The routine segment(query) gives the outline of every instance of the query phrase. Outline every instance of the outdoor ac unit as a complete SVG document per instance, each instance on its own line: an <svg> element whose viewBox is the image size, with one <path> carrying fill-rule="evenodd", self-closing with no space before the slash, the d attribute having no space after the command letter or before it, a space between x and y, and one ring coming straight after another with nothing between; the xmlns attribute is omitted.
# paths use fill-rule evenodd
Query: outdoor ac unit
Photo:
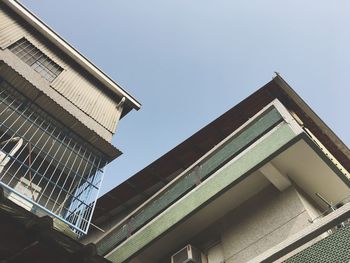
<svg viewBox="0 0 350 263"><path fill-rule="evenodd" d="M206 256L199 250L191 245L188 245L186 246L174 254L171 258L171 263L207 263Z"/></svg>

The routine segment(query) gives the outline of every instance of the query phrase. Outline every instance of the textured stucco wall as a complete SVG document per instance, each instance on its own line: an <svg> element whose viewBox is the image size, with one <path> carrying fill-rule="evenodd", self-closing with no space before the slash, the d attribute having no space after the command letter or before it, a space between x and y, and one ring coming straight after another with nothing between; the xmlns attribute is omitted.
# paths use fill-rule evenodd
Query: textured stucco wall
<svg viewBox="0 0 350 263"><path fill-rule="evenodd" d="M272 186L270 186L248 201L224 217L221 222L222 239L221 237L224 258L227 263L236 262L245 262L277 244L310 224L308 220L310 217L295 188L291 187L282 192L280 192Z"/></svg>

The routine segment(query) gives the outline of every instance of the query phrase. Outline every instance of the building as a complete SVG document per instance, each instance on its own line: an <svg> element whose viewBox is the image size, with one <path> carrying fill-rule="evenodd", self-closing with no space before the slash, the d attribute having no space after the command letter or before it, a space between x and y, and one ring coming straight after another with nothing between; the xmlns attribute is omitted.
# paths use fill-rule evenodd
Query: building
<svg viewBox="0 0 350 263"><path fill-rule="evenodd" d="M86 247L74 240L87 234L98 194L103 178L104 167L122 153L110 143L119 121L133 109L139 110L140 103L22 5L14 0L2 0L0 4L0 185L2 189L1 218L1 239L0 259L9 262L18 262L19 258L26 258L30 253L44 255L53 258L36 258L35 262L65 262L66 258L70 258L67 262L80 262L79 255L85 250L94 256L94 246ZM32 231L39 229L41 234L48 232L50 237L31 239ZM4 239L7 234L14 239ZM27 228L28 224L36 226ZM18 235L13 234L19 229Z"/></svg>
<svg viewBox="0 0 350 263"><path fill-rule="evenodd" d="M350 228L348 219L350 215L349 149L278 74L264 86L176 147L108 193L99 198L92 222L105 231L93 229L83 242L96 242L98 252L113 262L151 263L158 262L182 263L187 262L214 263L227 262L350 262Z"/></svg>

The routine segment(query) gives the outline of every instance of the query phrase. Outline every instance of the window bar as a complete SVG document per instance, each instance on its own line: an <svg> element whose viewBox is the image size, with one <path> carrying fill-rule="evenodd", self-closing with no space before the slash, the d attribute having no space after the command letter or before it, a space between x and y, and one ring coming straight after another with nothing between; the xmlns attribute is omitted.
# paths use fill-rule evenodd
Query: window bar
<svg viewBox="0 0 350 263"><path fill-rule="evenodd" d="M14 172L15 177L18 171L19 172L21 167L22 167L24 162L26 162L29 156L30 155L27 155L21 164L17 169L15 173ZM29 142L30 143L31 140L37 132L39 130L37 129L33 134L29 140L24 140L28 143L25 144L25 146L27 146ZM24 147L24 145L23 145L21 150L15 155L20 156L23 152L26 147ZM21 138L23 137L23 139L28 132L29 132L33 125L32 123L31 125L26 131ZM3 173L5 174L7 173L15 162L12 162L8 167L6 171ZM13 178L9 181L9 185L11 183ZM18 134L14 133L14 136ZM22 176L24 177L26 174L26 173ZM24 124L27 120L26 121L22 123ZM39 117L38 115L37 120ZM44 123L43 121L42 123Z"/></svg>
<svg viewBox="0 0 350 263"><path fill-rule="evenodd" d="M81 217L78 215L81 213L76 213L74 212L79 211L79 209L82 204L81 202L77 203L77 202L75 199L69 207L73 209L68 209L69 214L65 217L68 218L72 215L73 215L73 220L76 220L77 217ZM86 182L82 184L79 183L75 190L75 194L72 196L74 196L79 200L83 198L80 198L81 195L89 186ZM91 176L92 165L88 174L89 179ZM97 158L95 157L94 157L95 159ZM83 185L86 184L86 186ZM88 206L90 206L89 204Z"/></svg>
<svg viewBox="0 0 350 263"><path fill-rule="evenodd" d="M79 209L81 205L81 202L70 214L70 215L73 214L73 217L78 217L79 224L81 224L81 218L80 213L75 213L75 211L79 211ZM92 188L87 186L84 189L81 189L79 194L75 196L79 196L85 193L85 195L89 196L90 192ZM97 172L93 173L92 166L91 166L88 174L89 176L88 180L93 177L94 178L96 176ZM80 187L83 188L83 187L85 183L81 185L80 186L78 189L77 187L77 191ZM86 188L88 192L89 191L87 195L85 190ZM94 157L94 162L96 161L96 157ZM99 160L99 164L97 165L100 165L101 160ZM92 177L91 174L93 174L94 175ZM98 187L97 190L98 192ZM97 195L96 198L97 200ZM90 203L89 206L90 208ZM82 197L81 199L83 199ZM93 183L93 180L92 181Z"/></svg>
<svg viewBox="0 0 350 263"><path fill-rule="evenodd" d="M48 81L51 82L56 78L63 69L52 59L43 52L33 44L25 38L19 40L8 48L24 62L30 66L38 73L44 78ZM56 68L56 70L53 69Z"/></svg>
<svg viewBox="0 0 350 263"><path fill-rule="evenodd" d="M14 120L10 126L10 127L14 127L13 126L22 115L23 117L24 112L28 110L30 105L27 105L23 112L17 117L15 121ZM0 125L0 127L3 126L5 126L5 122L14 114L14 110ZM3 146L0 150L2 151L8 144L10 141L10 140L14 138L14 135L12 135ZM20 107L25 105L25 103L22 103L18 105L17 109L21 108ZM0 137L0 141L6 134L6 132L4 132ZM20 130L23 127L24 123L24 121L19 128L16 130ZM9 108L8 106L3 112Z"/></svg>
<svg viewBox="0 0 350 263"><path fill-rule="evenodd" d="M62 169L59 176L56 181L54 188L59 187L58 184L60 180L63 173L63 169ZM68 160L70 159L73 152L74 151L70 151L69 155L67 159ZM68 148L65 148L65 152L63 153L61 157L60 162L62 161L62 157L64 156L67 149ZM50 196L49 194L50 199L54 191L51 191ZM60 186L60 190L61 189L64 187L64 183L61 188ZM56 166L55 169L56 172L58 166ZM78 144L76 142L74 147ZM46 201L45 206L47 206L47 202ZM67 180L67 177L66 178Z"/></svg>
<svg viewBox="0 0 350 263"><path fill-rule="evenodd" d="M25 177L29 171L31 174L32 168L32 166L36 161L39 157L42 150L46 145L50 138L49 135L45 142L43 146L40 148L38 146L39 142L42 140L43 136L46 133L42 133L36 142L37 143L32 143L31 141L34 136L40 129L36 129L35 133L33 133L33 134L29 140L25 140L27 141L27 144L25 145L32 144L32 146L31 147L40 149L33 161L32 159L30 166L29 164L28 167L29 167L22 176ZM15 173L19 170L28 159L29 158L31 153L29 153ZM34 173L31 181L34 181L36 174L37 173ZM40 126L41 128L42 124L46 124L46 120L45 122L44 118ZM46 131L49 129L50 125L48 125L45 131ZM29 186L28 184L27 188L27 190ZM20 154L19 152L18 157ZM36 169L39 170L39 169L40 168ZM23 146L23 148L22 151L24 148ZM32 152L34 152L33 150Z"/></svg>
<svg viewBox="0 0 350 263"><path fill-rule="evenodd" d="M15 176L10 172L7 173L11 176ZM20 177L15 177L16 179L20 179ZM35 203L34 205L36 205ZM16 160L17 160L17 159L16 158ZM12 191L12 190L11 189L11 191ZM47 208L46 207L46 209L47 209Z"/></svg>
<svg viewBox="0 0 350 263"><path fill-rule="evenodd" d="M79 196L84 193L85 190L89 187L94 186L91 181L90 183L89 181L92 176L90 175L97 173L93 171L93 166L91 166L86 178L82 184L80 179L79 185L76 189L77 191L75 195L78 197ZM94 161L92 162L96 162L96 156L94 156ZM83 185L86 184L85 188L83 190ZM81 188L81 190L78 189ZM91 157L90 155L89 158Z"/></svg>
<svg viewBox="0 0 350 263"><path fill-rule="evenodd" d="M28 65L31 66L31 63L28 61L31 59L35 60L34 53L35 55L36 48L33 46L32 46L27 49L26 47L23 51L22 54L19 55L19 58L23 61Z"/></svg>
<svg viewBox="0 0 350 263"><path fill-rule="evenodd" d="M8 97L4 98L6 100L10 95L11 94L6 94L6 90L5 89L1 89L3 90L0 90L0 97L4 92L7 96Z"/></svg>
<svg viewBox="0 0 350 263"><path fill-rule="evenodd" d="M46 145L52 138L53 137L49 136L48 137L44 145L40 150L37 155L34 161L32 162L34 163L40 155L40 153L44 152L43 153L45 154L44 158L42 155L42 161L34 173L33 180L37 174L41 177L38 183L39 185L42 179L42 178L39 173L35 172L40 170L42 166L45 162L46 160L48 163L47 158L47 157L51 158L52 161L55 158L48 154L52 149L56 143L57 141L58 140L54 140L50 147L48 151L46 152L43 150ZM56 128L56 126L53 131L52 130L51 135L55 132ZM50 164L49 165L50 167Z"/></svg>
<svg viewBox="0 0 350 263"><path fill-rule="evenodd" d="M68 199L72 194L71 191L73 186L73 190L76 186L79 186L81 179L82 176L84 176L87 164L87 162L86 161L84 168L84 169L81 174L81 176L77 173L75 173L71 183L67 191L68 193L65 198L64 200L58 209L61 211L59 211L61 214L64 205ZM80 168L82 163L83 163L83 159L81 158L78 166L76 170L77 171L79 171ZM80 177L79 183L76 179L77 176ZM87 149L85 146L85 150L84 155L87 153Z"/></svg>
<svg viewBox="0 0 350 263"><path fill-rule="evenodd" d="M52 73L53 73L52 70L55 65L56 64L58 63L54 62L51 58L48 58L48 64L46 66L47 70Z"/></svg>
<svg viewBox="0 0 350 263"><path fill-rule="evenodd" d="M22 138L28 143L24 144L28 145L36 135L39 130L43 130L35 144L33 142L33 148L39 149L39 152L35 152L36 158L28 165L25 164L30 155L28 154L23 161L16 158L11 158L22 164L20 166L12 176L11 180L18 178L19 172L22 166L28 168L23 175L26 176L28 172L33 171L35 177L39 176L41 181L43 180L48 181L45 186L40 195L38 201L45 197L48 185L54 185L54 189L50 193L47 199L45 206L39 205L41 207L47 206L48 202L53 199L54 191L59 189L59 193L53 205L52 210L58 205L60 197L65 197L64 201L60 206L60 214L63 208L67 209L66 200L71 197L72 203L78 210L82 206L86 208L73 215L73 220L77 216L79 221L77 224L66 218L73 225L77 226L77 229L85 229L89 221L85 218L88 218L92 211L92 204L87 204L78 198L81 196L89 201L93 198L90 192L98 190L101 180L96 183L96 179L104 169L100 168L101 158L97 164L96 159L98 157L85 147L78 148L77 143L72 143L72 137L65 136L61 137L61 131L56 135L56 127L51 125L51 123L46 123L41 114L36 115L33 111L29 113L28 112L32 104L25 101L13 107L17 99L9 100L10 94L0 99L0 104L6 104L6 107L0 115L8 109L12 110L0 126L7 126L5 122L11 118L15 112L18 115L12 123L0 137L1 139L10 131L14 132L11 138L17 135L22 135L23 138L28 132L33 132L29 140ZM54 170L49 180L38 171L42 166L47 157L51 157L49 168L53 162L57 162L57 165L53 165ZM61 164L66 167L74 152L75 156L73 163L69 168L69 172L62 170L59 175L57 182L55 184L50 180L57 170L60 164ZM50 140L50 138L54 140L47 155L44 156L40 153L45 152L44 148ZM15 131L13 128L14 124L22 115L25 120ZM40 156L43 159L38 169L32 167ZM56 157L59 150L63 145L65 149L59 161ZM49 154L52 149L59 142L58 149L52 158ZM65 171L67 175L62 185L59 183ZM20 132L23 126L28 123L29 127L26 131ZM24 146L16 156L20 156L27 147ZM90 173L86 175L88 180L85 179L85 172L90 165ZM66 160L65 164L63 165L62 160L65 155L69 155ZM74 196L72 189L76 189L78 196ZM47 140L43 142L44 134L48 135ZM0 91L0 95L6 93L5 91ZM73 180L67 183L68 177ZM78 168L73 171L74 166L78 166ZM44 174L47 174L48 168L46 168ZM65 154L69 148L70 153ZM13 162L7 170L11 169ZM34 125L37 127L33 130ZM80 161L77 156L81 157ZM82 171L80 175L78 171ZM31 181L36 179L33 177ZM34 115L35 119L31 118ZM38 147L43 143L43 146ZM77 189L81 187L80 191ZM66 192L67 186L69 186Z"/></svg>
<svg viewBox="0 0 350 263"><path fill-rule="evenodd" d="M24 62L29 65L32 66L32 65L35 61L36 59L35 57L36 55L41 53L40 50L37 49L35 53L30 54L26 60L23 59ZM30 64L29 61L31 59L33 58L34 62L33 60L33 63ZM39 55L42 56L42 55L43 54Z"/></svg>
<svg viewBox="0 0 350 263"><path fill-rule="evenodd" d="M24 38L24 41L22 41L13 47L13 49L16 49L17 53L17 54L21 52L26 50L29 47L33 47L33 46L28 40L27 42Z"/></svg>
<svg viewBox="0 0 350 263"><path fill-rule="evenodd" d="M28 107L20 114L19 115L16 120L12 122L11 127L12 127L23 114L23 113L29 109L29 107ZM0 150L2 151L8 144L10 141L10 140L14 138L15 132L7 141ZM22 128L25 123L24 121L17 130L20 130ZM6 132L5 132L0 136L0 140L1 139L5 136ZM4 124L4 122L3 122L0 126ZM25 131L28 132L28 131L29 130ZM11 115L13 114L12 112ZM32 112L31 115L33 114Z"/></svg>
<svg viewBox="0 0 350 263"><path fill-rule="evenodd" d="M35 50L33 46L27 45L29 46L25 47L18 51L18 53L16 54L22 61L27 60L29 61L29 59L34 59L32 55L33 50ZM31 63L25 62L27 65L31 66Z"/></svg>
<svg viewBox="0 0 350 263"><path fill-rule="evenodd" d="M51 180L50 180L42 175L42 174L39 173L39 174L42 178L43 179L49 184L55 185L55 183ZM17 159L19 158L13 157L14 160L18 162L21 162L21 160ZM66 192L68 192L64 189L62 189L62 187L58 185L57 184L57 188L61 189ZM28 165L24 164L23 165L24 167L28 169L29 168ZM81 202L85 205L87 206L87 204L85 202L81 201L79 202ZM74 199L78 199L77 198L73 196ZM31 169L32 171L32 172L36 170Z"/></svg>
<svg viewBox="0 0 350 263"><path fill-rule="evenodd" d="M84 169L84 170L81 177L80 178L79 183L74 188L76 192L78 189L80 187L85 184L90 176L91 170L93 166L90 167L90 171L87 174L87 179L84 179L84 175L87 167L88 165L87 161L85 166ZM80 194L79 195L77 191L76 193L74 195L78 198ZM91 158L92 154L90 151L89 159ZM94 156L94 163L96 159L96 156ZM82 180L86 181L82 183L81 182ZM87 186L92 186L88 184L87 184Z"/></svg>
<svg viewBox="0 0 350 263"><path fill-rule="evenodd" d="M62 185L62 188L65 188L68 178L70 177L75 164L78 157L78 155L75 155L74 160L70 167L68 172L67 172L66 176ZM55 207L57 202L58 202L62 192L62 189L61 189L58 194L56 200L57 200L53 205L53 211ZM63 170L61 170L61 172L57 181L58 183L63 173ZM70 155L68 159L67 157L66 165L67 164L70 158ZM80 152L83 147L81 146L80 145L79 152ZM68 196L69 195L69 191L67 191ZM73 183L75 181L73 181L75 177L72 180Z"/></svg>
<svg viewBox="0 0 350 263"><path fill-rule="evenodd" d="M57 161L59 163L63 157L63 156L65 152L61 155L61 157L59 161L56 160L56 157L60 149L62 148L63 144L59 144L58 148L55 153L51 158L47 152L46 157L49 156L51 159L46 169L43 173L45 175L50 167L54 161ZM54 171L52 172L51 177L47 180L51 181L51 180L59 165L57 164ZM56 138L51 146L49 151L51 151L51 150L55 144L59 142L60 141ZM40 165L40 169L42 165L43 164L45 160L44 158ZM43 178L43 176L41 176L39 183L40 183ZM61 132L60 132L59 135L63 133Z"/></svg>
<svg viewBox="0 0 350 263"><path fill-rule="evenodd" d="M28 47L31 45L29 41L26 46L24 46L25 42L26 41L22 41L20 44L19 42L17 46L16 44L11 48L10 49L15 51L13 52L17 55L22 51L23 51Z"/></svg>
<svg viewBox="0 0 350 263"><path fill-rule="evenodd" d="M78 231L84 231L80 229L79 226L78 226L72 222L65 219L60 216L55 214L47 208L42 205L43 204L37 203L36 206L37 206L41 209L42 209L47 212L52 214L53 216L58 217L62 220L67 223L73 228ZM4 184L4 188L5 187L11 191L12 191L11 187L7 186L9 185ZM85 203L79 200L77 200L86 206L90 206ZM22 196L26 199L28 199L28 197L24 196Z"/></svg>
<svg viewBox="0 0 350 263"><path fill-rule="evenodd" d="M12 111L12 113L0 124L0 128L1 126L5 126L5 122L16 112L17 113L19 112L17 111L20 107L25 106L25 109L20 113L16 119L17 120L12 121L11 125L8 127L12 128L17 121L23 116L24 116L25 112L29 110L30 106L30 103L22 102L24 103L21 103L17 106L16 111ZM26 122L23 122L19 128L16 130L20 130ZM6 132L4 132L0 137L0 141L6 134ZM9 109L10 108L8 104L5 110L3 112ZM31 112L30 116L33 115L33 112ZM11 139L14 137L12 136L10 139ZM3 150L4 146L3 148L0 150ZM1 113L0 115L2 115Z"/></svg>
<svg viewBox="0 0 350 263"><path fill-rule="evenodd" d="M58 154L59 150L57 150L55 154L53 159L51 159L50 163L47 167L43 174L46 174L53 161L57 154ZM50 178L47 180L50 182L52 179L56 171L57 171L58 165L56 165L54 170L51 174ZM59 164L62 160L62 159L66 152L68 148L66 147L65 146L64 151L61 155L58 162ZM49 183L48 182L45 187L42 191L43 194L45 192L47 187ZM37 199L39 203L39 200L40 202L42 196L41 196ZM61 144L63 143L59 144L59 149L61 148L63 144ZM43 178L42 176L41 180ZM71 138L70 139L71 141Z"/></svg>
<svg viewBox="0 0 350 263"><path fill-rule="evenodd" d="M53 158L52 162L53 161L58 161L52 157L48 154L46 155L49 156L51 158ZM12 158L18 160L16 158L12 157ZM9 128L7 126L4 127ZM10 131L15 132L13 130ZM60 163L57 164L62 165ZM37 148L38 148L38 147L34 147ZM45 153L44 150L43 152ZM38 171L33 171L36 172ZM39 149L40 149L41 148L39 148ZM19 160L19 162L20 162L20 161ZM41 174L40 175L41 177Z"/></svg>
<svg viewBox="0 0 350 263"><path fill-rule="evenodd" d="M70 146L69 147L69 142L68 144L63 142L65 140L63 139L62 141L63 145L72 151L76 154L77 154L86 161L89 162L89 160L85 157L81 155ZM5 125L2 126L5 126L8 130L12 130L12 132L16 132L11 129L12 126L9 127ZM59 136L60 138L61 131L58 136L57 136L57 140L61 140L59 139L58 138ZM46 154L52 158L48 153ZM46 134L50 135L47 131ZM36 148L40 149L41 148L35 147ZM53 157L55 161L57 160ZM31 121L33 120L28 119ZM20 104L19 108L21 106ZM46 131L44 130L43 130L44 132ZM29 117L31 117L30 115ZM1 127L1 123L0 125ZM65 136L64 138L66 138ZM94 165L93 163L92 165Z"/></svg>
<svg viewBox="0 0 350 263"><path fill-rule="evenodd" d="M0 105L3 104L5 104L6 109L5 107L5 109L1 111L0 116L6 111L10 108L11 108L12 104L16 102L16 100L11 100L13 101L9 104L5 103L4 101L11 96L9 94L7 97L0 101ZM4 122L8 120L7 119L11 116L13 116L11 115L9 116L8 117L8 118L4 120ZM3 122L1 124L0 122L0 127L1 127ZM17 108L18 108L21 106L19 105Z"/></svg>
<svg viewBox="0 0 350 263"><path fill-rule="evenodd" d="M91 210L89 218L87 223L91 222L93 214L93 212L95 208L98 196L101 188L101 184L103 179L103 175L105 171L105 168L108 162L106 161L105 161L103 170L100 175L99 182L98 180L97 192L95 196L93 201L93 205ZM101 162L101 159L100 160Z"/></svg>
<svg viewBox="0 0 350 263"><path fill-rule="evenodd" d="M5 120L0 123L0 127L4 126L4 124L15 112L14 110ZM12 108L6 103L4 103L8 106L1 112L0 116L6 111L10 108ZM20 108L20 107L25 105L25 103L23 103L19 104L16 108L16 110ZM5 133L4 134L0 136L0 139L2 139L2 137L3 137ZM16 101L17 100L13 100L13 102L11 104ZM4 100L0 103L2 104ZM14 123L15 122L11 123L14 124Z"/></svg>

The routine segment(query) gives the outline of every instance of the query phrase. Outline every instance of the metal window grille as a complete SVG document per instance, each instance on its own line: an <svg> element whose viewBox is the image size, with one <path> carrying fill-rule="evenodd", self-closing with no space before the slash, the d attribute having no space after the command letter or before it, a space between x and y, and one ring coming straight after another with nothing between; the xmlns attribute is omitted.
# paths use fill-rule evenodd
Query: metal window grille
<svg viewBox="0 0 350 263"><path fill-rule="evenodd" d="M67 229L71 229L79 236L87 233L103 176L103 169L107 163L102 153L64 126L34 103L23 96L5 81L0 78L0 183L9 193L8 198L29 210L40 215L48 214L60 220Z"/></svg>
<svg viewBox="0 0 350 263"><path fill-rule="evenodd" d="M32 44L25 38L21 38L21 39L17 41L8 48L23 61L34 69L38 73L44 78L51 83L63 70L63 68L53 61L47 56Z"/></svg>

